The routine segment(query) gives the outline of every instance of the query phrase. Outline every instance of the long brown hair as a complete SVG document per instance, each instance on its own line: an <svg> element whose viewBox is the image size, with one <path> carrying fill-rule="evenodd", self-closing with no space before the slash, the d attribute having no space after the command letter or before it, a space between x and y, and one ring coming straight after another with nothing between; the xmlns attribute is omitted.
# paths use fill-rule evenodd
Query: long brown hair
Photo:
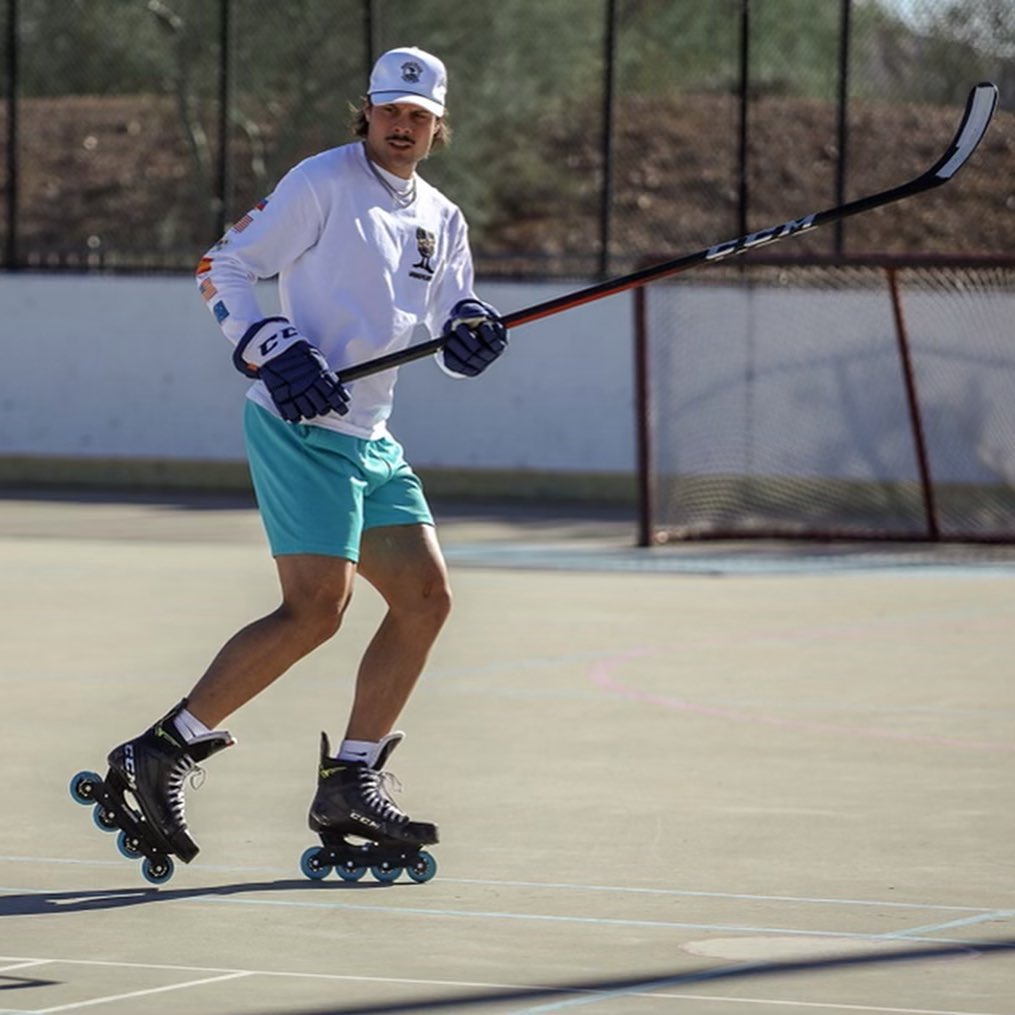
<svg viewBox="0 0 1015 1015"><path fill-rule="evenodd" d="M349 126L354 136L361 139L367 137L368 127L367 113L372 104L368 97L364 97L359 106L350 105L350 115ZM433 152L450 144L452 132L445 113L444 117L438 118L431 148Z"/></svg>

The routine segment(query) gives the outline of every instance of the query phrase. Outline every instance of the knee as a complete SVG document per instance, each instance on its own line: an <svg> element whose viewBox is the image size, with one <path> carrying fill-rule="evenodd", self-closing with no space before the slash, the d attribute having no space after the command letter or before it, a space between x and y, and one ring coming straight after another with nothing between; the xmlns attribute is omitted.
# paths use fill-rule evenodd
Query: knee
<svg viewBox="0 0 1015 1015"><path fill-rule="evenodd" d="M312 648L322 644L334 636L340 629L344 615L351 597L347 595L343 597L320 593L307 595L286 597L280 609L293 625L301 641Z"/></svg>
<svg viewBox="0 0 1015 1015"><path fill-rule="evenodd" d="M405 597L400 604L403 610L409 613L420 622L439 631L447 619L452 609L453 597L446 575L440 574L421 582L414 592Z"/></svg>
<svg viewBox="0 0 1015 1015"><path fill-rule="evenodd" d="M453 597L451 589L446 577L442 576L440 580L424 588L423 597L428 606L428 611L437 621L439 625L443 625L450 613L453 605Z"/></svg>

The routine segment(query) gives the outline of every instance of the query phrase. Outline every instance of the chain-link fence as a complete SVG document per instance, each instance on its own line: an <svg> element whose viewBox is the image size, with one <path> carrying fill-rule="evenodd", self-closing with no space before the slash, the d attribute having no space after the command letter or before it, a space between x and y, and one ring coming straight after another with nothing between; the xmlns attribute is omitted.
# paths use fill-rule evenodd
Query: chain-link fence
<svg viewBox="0 0 1015 1015"><path fill-rule="evenodd" d="M478 271L487 275L585 276L625 271L652 252L679 253L808 213L898 182L931 164L951 135L970 86L990 78L1001 88L1001 108L981 150L953 187L797 241L801 252L1015 253L1015 113L1015 5L1009 0L477 0L416 0L0 0L0 33L5 51L0 126L2 267L182 271L299 158L346 141L349 104L360 100L374 56L395 45L418 45L442 55L451 73L450 118L456 141L424 166L423 173L461 205L470 221Z"/></svg>

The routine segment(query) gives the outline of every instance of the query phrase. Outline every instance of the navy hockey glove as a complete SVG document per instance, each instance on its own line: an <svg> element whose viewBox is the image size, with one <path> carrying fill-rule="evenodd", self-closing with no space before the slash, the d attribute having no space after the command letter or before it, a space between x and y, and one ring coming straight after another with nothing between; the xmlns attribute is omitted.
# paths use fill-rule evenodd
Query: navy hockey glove
<svg viewBox="0 0 1015 1015"><path fill-rule="evenodd" d="M493 307L475 299L460 300L452 309L449 318L444 325L441 333L447 337L442 353L444 366L450 372L460 376L475 377L501 355L508 343L507 331Z"/></svg>
<svg viewBox="0 0 1015 1015"><path fill-rule="evenodd" d="M321 352L313 346L283 317L269 317L251 326L237 345L233 357L235 366L246 376L263 380L283 419L294 423L334 411L341 415L347 414L349 397L335 372L331 370Z"/></svg>

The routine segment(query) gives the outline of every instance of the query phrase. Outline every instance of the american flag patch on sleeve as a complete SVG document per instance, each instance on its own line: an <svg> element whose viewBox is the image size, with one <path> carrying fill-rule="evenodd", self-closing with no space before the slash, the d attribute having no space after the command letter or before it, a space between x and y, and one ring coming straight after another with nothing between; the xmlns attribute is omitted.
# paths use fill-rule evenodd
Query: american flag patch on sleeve
<svg viewBox="0 0 1015 1015"><path fill-rule="evenodd" d="M268 203L268 198L265 198L260 201L249 211L240 218L233 226L233 231L240 233L250 226L253 221L253 217L255 213L263 211Z"/></svg>

